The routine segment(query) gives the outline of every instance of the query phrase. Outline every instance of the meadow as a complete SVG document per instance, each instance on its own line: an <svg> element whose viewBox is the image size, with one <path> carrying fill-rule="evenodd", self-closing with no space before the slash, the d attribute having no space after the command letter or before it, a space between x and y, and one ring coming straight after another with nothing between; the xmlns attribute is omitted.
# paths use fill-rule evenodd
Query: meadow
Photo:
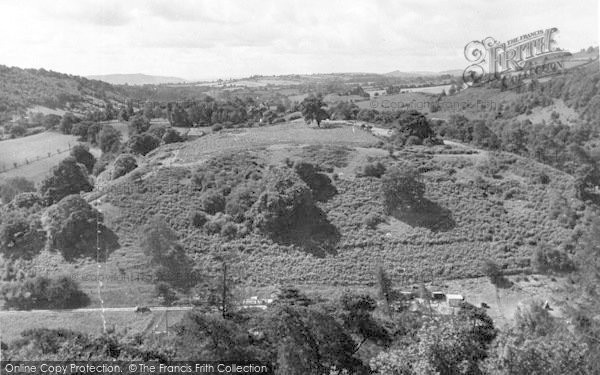
<svg viewBox="0 0 600 375"><path fill-rule="evenodd" d="M348 126L336 125L327 128L324 123L322 128L317 128L316 124L308 125L301 121L256 128L246 128L223 131L204 137L182 146L176 146L178 162L185 163L195 162L201 157L217 152L242 150L286 144L294 145L313 144L329 144L363 146L374 146L380 141L368 132L359 128L353 128Z"/></svg>
<svg viewBox="0 0 600 375"><path fill-rule="evenodd" d="M66 135L56 132L48 131L42 133L20 138L2 141L0 143L0 181L9 177L22 176L34 181L36 183L40 181L48 174L52 167L56 165L63 159L69 155L69 148L78 143L76 137L71 135ZM14 163L17 163L18 167L14 169Z"/></svg>
<svg viewBox="0 0 600 375"><path fill-rule="evenodd" d="M0 332L3 342L10 342L19 338L24 327L28 329L41 328L53 329L64 328L92 335L99 335L103 329L103 319L100 311L65 311L38 311L29 313L6 311L0 312ZM148 333L166 331L165 311L152 311L148 313L141 314L130 311L104 311L107 329L114 328L117 332ZM168 311L168 326L171 327L179 322L186 311Z"/></svg>

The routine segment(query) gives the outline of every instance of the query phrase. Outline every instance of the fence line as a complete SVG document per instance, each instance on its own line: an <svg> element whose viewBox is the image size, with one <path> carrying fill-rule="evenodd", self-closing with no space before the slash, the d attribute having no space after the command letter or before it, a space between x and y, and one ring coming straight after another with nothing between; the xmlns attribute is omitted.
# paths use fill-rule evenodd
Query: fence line
<svg viewBox="0 0 600 375"><path fill-rule="evenodd" d="M48 159L54 156L62 154L66 152L70 152L71 148L70 142L68 148L63 150L57 149L56 153L48 152L46 156L42 156L38 155L32 160L28 160L28 158L25 158L25 161L20 164L17 162L13 162L11 167L4 164L0 165L0 174L4 173L21 168L22 167L30 165L38 161Z"/></svg>

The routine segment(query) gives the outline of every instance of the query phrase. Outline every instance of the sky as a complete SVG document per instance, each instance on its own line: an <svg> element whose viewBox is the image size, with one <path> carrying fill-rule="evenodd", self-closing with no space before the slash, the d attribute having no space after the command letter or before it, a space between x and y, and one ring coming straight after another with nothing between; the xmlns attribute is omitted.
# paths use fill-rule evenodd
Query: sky
<svg viewBox="0 0 600 375"><path fill-rule="evenodd" d="M553 0L458 0L454 1L410 0L143 0L0 0L0 64L25 68L40 68L78 75L133 73L179 77L192 80L243 77L256 74L267 75L345 72L436 71L463 69L468 65L462 52L468 42L491 36L502 42L540 29L555 27L559 28L558 47L572 51L598 44L598 0L565 1Z"/></svg>

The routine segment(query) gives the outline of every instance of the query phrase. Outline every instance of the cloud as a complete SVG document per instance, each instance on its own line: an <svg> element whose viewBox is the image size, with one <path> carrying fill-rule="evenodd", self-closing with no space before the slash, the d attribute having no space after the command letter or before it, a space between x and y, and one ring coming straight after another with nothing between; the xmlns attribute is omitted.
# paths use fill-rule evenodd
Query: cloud
<svg viewBox="0 0 600 375"><path fill-rule="evenodd" d="M578 49L597 43L598 12L596 1L582 0L577 9L566 6L563 0L534 0L523 3L516 0L506 0L502 3L473 0L446 2L427 0L192 0L76 0L21 0L17 2L0 2L0 34L10 36L0 40L0 63L29 67L41 67L76 74L130 73L136 72L187 77L248 75L254 73L265 74L355 71L382 72L397 70L445 70L463 67L465 63L462 51L467 42L489 36L504 40L541 28L555 26L560 29L560 46L569 49Z"/></svg>
<svg viewBox="0 0 600 375"><path fill-rule="evenodd" d="M40 4L39 8L44 17L49 18L67 23L76 23L89 24L93 26L123 26L131 23L136 19L132 8L127 7L125 3L112 0L100 1L79 0L75 2L71 1L57 0Z"/></svg>

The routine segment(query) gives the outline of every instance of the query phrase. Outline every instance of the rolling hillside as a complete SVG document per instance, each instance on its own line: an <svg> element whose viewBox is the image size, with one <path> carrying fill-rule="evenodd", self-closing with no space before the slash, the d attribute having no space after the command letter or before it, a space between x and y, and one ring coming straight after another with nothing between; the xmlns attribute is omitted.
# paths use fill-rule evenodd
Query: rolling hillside
<svg viewBox="0 0 600 375"><path fill-rule="evenodd" d="M404 284L481 276L483 262L493 259L509 274L532 273L532 256L535 250L544 245L569 251L575 244L584 204L576 198L572 177L536 162L509 154L494 154L453 143L432 148L413 146L390 157L386 151L377 147L378 139L363 130L344 127L316 129L297 122L269 127L245 129L208 135L190 143L163 146L151 153L134 178L128 175L103 186L100 190L87 195L89 201L98 202L108 225L116 234L121 247L111 254L104 272L114 276L106 284L104 299L108 307L155 302L148 261L138 245L141 228L155 215L162 215L176 232L187 253L198 267L211 267L213 250L225 247L237 249L241 259L240 267L246 286L258 288L285 284L312 285L318 289L336 286L370 287L374 284L374 268L383 264L396 284ZM199 168L239 181L240 171L254 170L263 174L273 166L283 166L288 160L303 160L317 164L328 170L338 193L318 205L335 234L332 238L319 238L307 233L302 236L316 240L307 242L298 237L283 241L240 228L233 237L194 226L192 216L202 209L204 195L193 180ZM390 216L385 213L380 195L381 180L373 177L358 177L357 172L364 164L379 160L388 167L408 164L421 171L426 185L426 200L418 211L399 211ZM93 259L66 264L59 254L45 250L30 263L51 273L81 275L82 288L92 296L97 285L93 277L96 267ZM228 218L219 213L208 218L221 226ZM549 177L549 184L538 183L540 172Z"/></svg>
<svg viewBox="0 0 600 375"><path fill-rule="evenodd" d="M43 69L23 69L15 67L0 66L0 113L16 113L35 106L41 106L53 109L86 110L104 106L108 102L116 103L123 102L127 99L118 89L107 83L76 76L54 72Z"/></svg>
<svg viewBox="0 0 600 375"><path fill-rule="evenodd" d="M101 81L116 85L126 85L124 84L133 85L154 85L170 83L183 83L188 82L182 78L139 74L109 74L107 75L95 75L87 76L88 79Z"/></svg>

